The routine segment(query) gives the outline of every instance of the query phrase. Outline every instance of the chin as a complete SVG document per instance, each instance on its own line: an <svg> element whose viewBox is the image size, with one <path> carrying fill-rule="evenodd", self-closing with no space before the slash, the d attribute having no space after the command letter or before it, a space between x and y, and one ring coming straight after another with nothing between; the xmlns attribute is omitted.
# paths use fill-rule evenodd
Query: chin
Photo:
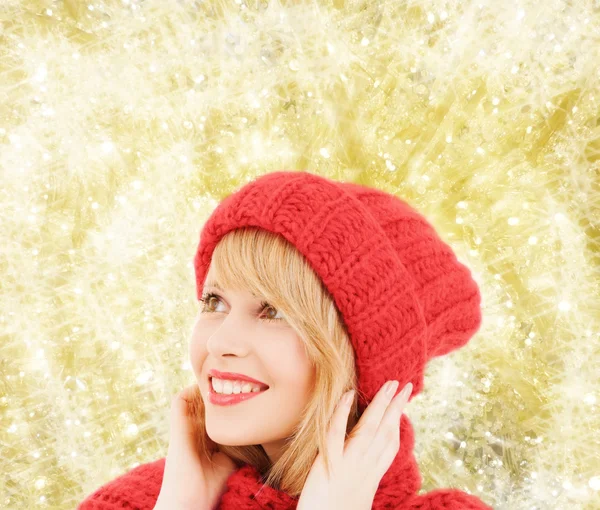
<svg viewBox="0 0 600 510"><path fill-rule="evenodd" d="M245 446L255 444L244 432L239 430L239 428L232 427L230 431L223 427L219 427L214 431L209 425L209 419L206 422L206 432L209 438L216 443L225 446Z"/></svg>

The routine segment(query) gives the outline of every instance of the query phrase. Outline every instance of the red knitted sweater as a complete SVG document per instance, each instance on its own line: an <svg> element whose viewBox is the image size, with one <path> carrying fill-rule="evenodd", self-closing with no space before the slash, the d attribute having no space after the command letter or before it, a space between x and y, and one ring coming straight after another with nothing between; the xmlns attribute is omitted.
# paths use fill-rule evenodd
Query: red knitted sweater
<svg viewBox="0 0 600 510"><path fill-rule="evenodd" d="M438 489L422 495L416 495L421 485L421 477L413 454L414 440L414 432L408 417L403 413L401 421L401 444L400 449L392 465L381 481L371 509L375 510L494 510L478 498L456 489ZM76 510L116 510L121 509L152 510L160 492L165 462L165 457L155 461L141 465L99 488L85 499ZM226 490L221 498L217 510L294 510L298 500L281 491L262 485L259 472L250 465L245 465L228 477Z"/></svg>

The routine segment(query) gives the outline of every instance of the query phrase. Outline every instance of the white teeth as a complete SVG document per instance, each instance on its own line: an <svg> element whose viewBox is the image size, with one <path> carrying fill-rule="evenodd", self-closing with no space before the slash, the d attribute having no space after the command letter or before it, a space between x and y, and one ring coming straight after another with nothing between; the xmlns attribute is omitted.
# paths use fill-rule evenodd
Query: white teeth
<svg viewBox="0 0 600 510"><path fill-rule="evenodd" d="M243 393L260 392L261 390L259 386L251 383L240 381L223 380L212 377L212 386L213 390L217 393L224 394L236 394Z"/></svg>

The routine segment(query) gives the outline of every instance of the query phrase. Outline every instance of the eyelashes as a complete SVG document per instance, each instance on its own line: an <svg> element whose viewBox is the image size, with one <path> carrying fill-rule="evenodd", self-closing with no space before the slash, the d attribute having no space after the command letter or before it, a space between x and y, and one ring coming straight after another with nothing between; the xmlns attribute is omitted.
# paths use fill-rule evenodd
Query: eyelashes
<svg viewBox="0 0 600 510"><path fill-rule="evenodd" d="M200 300L204 305L203 309L200 311L203 313L219 313L205 308L208 303L209 303L212 298L218 299L218 300L222 301L221 297L217 294L213 292L209 292L204 294L203 294ZM257 311L258 312L262 311L265 308L270 307L275 310L275 308L265 301L261 301L261 302ZM284 318L273 318L265 317L258 320L269 321L280 321Z"/></svg>

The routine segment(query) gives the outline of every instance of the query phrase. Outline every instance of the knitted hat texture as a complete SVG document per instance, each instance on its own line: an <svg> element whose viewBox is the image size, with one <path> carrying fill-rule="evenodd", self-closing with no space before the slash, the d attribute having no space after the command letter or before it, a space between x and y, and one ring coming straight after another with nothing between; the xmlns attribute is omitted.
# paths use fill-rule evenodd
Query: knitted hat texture
<svg viewBox="0 0 600 510"><path fill-rule="evenodd" d="M359 410L363 411L387 379L397 379L400 391L409 381L413 384L412 397L422 391L424 370L428 359L446 354L466 344L481 325L480 291L468 268L458 261L455 254L423 216L400 198L377 189L356 184L340 182L307 172L282 170L260 176L223 199L203 226L194 260L197 294L199 299L215 246L226 233L239 227L254 226L281 235L298 249L321 279L332 297L342 317L354 349L360 398Z"/></svg>

